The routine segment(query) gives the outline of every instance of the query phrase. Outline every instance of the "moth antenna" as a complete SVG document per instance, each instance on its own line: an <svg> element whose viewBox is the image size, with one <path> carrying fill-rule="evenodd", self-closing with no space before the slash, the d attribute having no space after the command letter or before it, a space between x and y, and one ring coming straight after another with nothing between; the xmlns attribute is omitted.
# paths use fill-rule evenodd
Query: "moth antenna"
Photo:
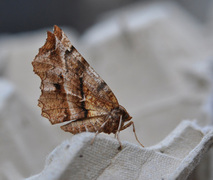
<svg viewBox="0 0 213 180"><path fill-rule="evenodd" d="M134 123L135 122L131 121L125 125L120 129L123 130L131 126L132 124L133 128L133 131L136 139L139 144L143 147L145 146L139 141L137 137L135 128Z"/></svg>
<svg viewBox="0 0 213 180"><path fill-rule="evenodd" d="M134 123L135 122L130 121L132 122L133 130L133 131L135 135L135 137L138 143L144 148L144 146L139 140L137 137L135 128Z"/></svg>

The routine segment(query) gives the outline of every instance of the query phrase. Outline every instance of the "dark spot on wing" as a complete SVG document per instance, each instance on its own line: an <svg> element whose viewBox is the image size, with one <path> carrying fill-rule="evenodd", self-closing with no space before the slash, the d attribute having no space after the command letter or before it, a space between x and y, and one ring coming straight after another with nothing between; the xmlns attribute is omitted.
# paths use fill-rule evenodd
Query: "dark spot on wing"
<svg viewBox="0 0 213 180"><path fill-rule="evenodd" d="M56 83L52 84L54 85L57 91L61 90L61 85Z"/></svg>
<svg viewBox="0 0 213 180"><path fill-rule="evenodd" d="M84 99L84 95L83 86L83 79L81 76L79 80L80 80L80 87L81 95L82 99ZM85 119L88 115L88 111L85 107L85 101L81 101L81 107L84 112Z"/></svg>
<svg viewBox="0 0 213 180"><path fill-rule="evenodd" d="M97 92L99 92L107 85L104 81L100 83L97 88Z"/></svg>

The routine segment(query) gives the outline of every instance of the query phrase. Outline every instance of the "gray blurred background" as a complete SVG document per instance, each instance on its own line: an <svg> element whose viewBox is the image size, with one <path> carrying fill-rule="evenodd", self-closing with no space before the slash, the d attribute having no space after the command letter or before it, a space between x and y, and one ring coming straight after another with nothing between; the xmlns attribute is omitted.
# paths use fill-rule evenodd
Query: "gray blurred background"
<svg viewBox="0 0 213 180"><path fill-rule="evenodd" d="M107 0L109 1L101 0L80 0L76 1L72 0L46 0L44 1L40 0L34 1L20 0L16 1L10 0L5 1L1 0L0 3L0 33L13 33L29 31L51 26L54 24L66 26L70 26L77 30L78 32L82 33L88 28L92 26L104 13L139 2L152 2L145 0ZM194 1L186 0L175 0L179 4L191 14L198 20L202 22L207 22L208 16L210 9L211 0L192 0ZM161 2L159 0L155 2Z"/></svg>
<svg viewBox="0 0 213 180"><path fill-rule="evenodd" d="M63 0L59 1L53 0L39 1L6 1L0 0L0 179L21 179L40 172L43 168L45 157L59 144L66 139L71 138L72 134L61 131L58 125L51 126L49 121L40 115L41 111L37 104L37 100L40 95L40 79L33 72L31 63L40 48L45 42L47 30L51 31L55 24L62 28L74 45L89 63L107 83L113 91L118 99L120 104L124 106L133 118L138 136L141 141L146 147L154 145L164 139L183 119L196 120L202 126L213 125L212 105L213 101L212 91L213 63L213 2L209 0L144 1L136 0L85 0L71 1ZM211 154L209 154L191 176L190 179L213 179L212 169ZM121 133L121 140L137 144L131 127Z"/></svg>

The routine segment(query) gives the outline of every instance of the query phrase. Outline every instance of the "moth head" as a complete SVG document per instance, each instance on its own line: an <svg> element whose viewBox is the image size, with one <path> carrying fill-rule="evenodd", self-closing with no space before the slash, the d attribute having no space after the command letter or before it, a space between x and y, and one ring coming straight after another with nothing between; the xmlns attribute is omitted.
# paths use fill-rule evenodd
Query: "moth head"
<svg viewBox="0 0 213 180"><path fill-rule="evenodd" d="M119 105L119 109L121 110L122 114L122 118L123 122L125 122L131 120L132 118L123 106Z"/></svg>

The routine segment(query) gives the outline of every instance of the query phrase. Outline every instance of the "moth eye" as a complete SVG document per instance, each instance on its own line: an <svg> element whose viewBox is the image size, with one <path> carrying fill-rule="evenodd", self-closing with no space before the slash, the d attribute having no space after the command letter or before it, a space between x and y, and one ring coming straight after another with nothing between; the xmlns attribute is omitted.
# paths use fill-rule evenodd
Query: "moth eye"
<svg viewBox="0 0 213 180"><path fill-rule="evenodd" d="M129 116L126 112L125 115L123 117L124 121L125 120L129 118Z"/></svg>

